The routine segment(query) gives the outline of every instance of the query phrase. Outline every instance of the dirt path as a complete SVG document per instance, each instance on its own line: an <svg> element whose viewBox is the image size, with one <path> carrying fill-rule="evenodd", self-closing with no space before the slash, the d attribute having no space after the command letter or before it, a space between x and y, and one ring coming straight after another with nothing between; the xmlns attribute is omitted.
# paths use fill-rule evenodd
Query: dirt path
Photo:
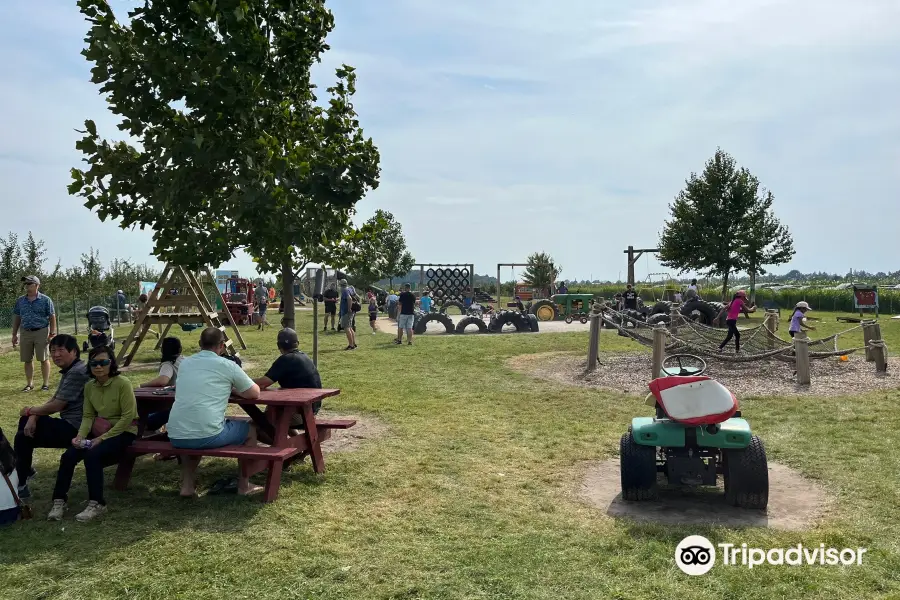
<svg viewBox="0 0 900 600"><path fill-rule="evenodd" d="M726 504L721 480L717 488L685 488L669 487L661 473L659 501L627 502L621 499L619 459L581 464L583 476L574 494L583 502L599 509L612 517L671 524L707 525L713 524L731 527L751 526L793 531L808 529L827 514L831 502L824 489L817 483L804 478L797 472L783 465L769 463L769 501L766 511L742 509Z"/></svg>

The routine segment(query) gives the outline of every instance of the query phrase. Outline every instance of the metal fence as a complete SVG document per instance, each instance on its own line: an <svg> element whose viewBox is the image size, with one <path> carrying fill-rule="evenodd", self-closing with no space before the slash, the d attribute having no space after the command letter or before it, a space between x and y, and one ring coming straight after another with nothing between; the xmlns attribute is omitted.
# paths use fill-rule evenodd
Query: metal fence
<svg viewBox="0 0 900 600"><path fill-rule="evenodd" d="M138 299L126 296L124 307L118 305L115 297L105 296L75 299L57 298L52 298L56 312L58 332L86 337L88 333L87 311L94 306L103 306L109 311L111 323L114 330L123 327L126 331L131 328L133 316L136 316L137 307L133 303ZM11 345L12 324L14 315L13 307L0 307L0 350L7 350ZM222 308L215 294L206 291L207 298L216 309Z"/></svg>

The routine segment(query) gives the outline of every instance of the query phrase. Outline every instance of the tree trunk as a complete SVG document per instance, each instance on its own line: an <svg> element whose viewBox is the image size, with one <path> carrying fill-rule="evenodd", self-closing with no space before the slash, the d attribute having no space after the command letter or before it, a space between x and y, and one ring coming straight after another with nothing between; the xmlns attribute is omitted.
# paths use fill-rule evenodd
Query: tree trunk
<svg viewBox="0 0 900 600"><path fill-rule="evenodd" d="M728 285L730 272L726 271L723 278L722 298L722 302L725 303L729 302L728 295Z"/></svg>
<svg viewBox="0 0 900 600"><path fill-rule="evenodd" d="M282 270L281 275L283 290L282 302L284 315L282 319L282 327L296 330L295 323L295 307L293 287L294 279L293 266L290 257L286 256L282 262Z"/></svg>
<svg viewBox="0 0 900 600"><path fill-rule="evenodd" d="M751 305L755 305L756 279L756 272L751 270L750 275L750 290L749 299Z"/></svg>

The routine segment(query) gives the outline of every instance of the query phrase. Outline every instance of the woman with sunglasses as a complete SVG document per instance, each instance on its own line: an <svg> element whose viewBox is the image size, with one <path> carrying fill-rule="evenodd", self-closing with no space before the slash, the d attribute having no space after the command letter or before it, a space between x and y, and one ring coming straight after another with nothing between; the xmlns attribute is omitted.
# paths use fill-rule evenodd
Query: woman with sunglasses
<svg viewBox="0 0 900 600"><path fill-rule="evenodd" d="M83 418L76 438L72 439L72 446L62 455L53 496L53 508L48 516L49 520L61 520L67 507L68 493L77 464L84 460L88 489L89 501L85 510L74 517L81 522L89 521L103 515L107 509L103 491L103 469L117 463L137 436L137 405L132 385L128 379L120 375L114 354L107 346L101 346L90 350L88 365L90 381L85 385L84 396Z"/></svg>

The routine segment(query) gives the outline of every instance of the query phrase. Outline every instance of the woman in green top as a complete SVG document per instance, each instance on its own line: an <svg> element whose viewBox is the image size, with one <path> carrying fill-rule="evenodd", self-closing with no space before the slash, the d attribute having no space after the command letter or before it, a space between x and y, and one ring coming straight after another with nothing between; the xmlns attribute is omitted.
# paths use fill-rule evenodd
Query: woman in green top
<svg viewBox="0 0 900 600"><path fill-rule="evenodd" d="M67 506L67 496L77 464L84 460L89 498L86 509L74 517L80 522L90 521L106 512L106 504L103 494L103 469L119 462L127 447L133 443L137 434L137 412L136 401L132 385L129 380L119 374L114 354L108 347L102 346L90 350L88 364L90 381L85 385L84 395L83 418L76 438L72 439L72 446L62 455L53 496L53 508L48 516L49 520L61 520Z"/></svg>

